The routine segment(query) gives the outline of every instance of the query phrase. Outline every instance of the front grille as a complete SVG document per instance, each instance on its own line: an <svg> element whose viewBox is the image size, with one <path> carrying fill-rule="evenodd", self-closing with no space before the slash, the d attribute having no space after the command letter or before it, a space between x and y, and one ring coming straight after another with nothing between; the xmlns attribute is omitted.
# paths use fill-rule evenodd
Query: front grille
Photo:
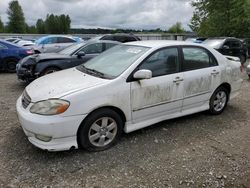
<svg viewBox="0 0 250 188"><path fill-rule="evenodd" d="M31 102L31 99L27 93L26 90L23 92L22 99L22 104L23 108L25 108L26 109Z"/></svg>

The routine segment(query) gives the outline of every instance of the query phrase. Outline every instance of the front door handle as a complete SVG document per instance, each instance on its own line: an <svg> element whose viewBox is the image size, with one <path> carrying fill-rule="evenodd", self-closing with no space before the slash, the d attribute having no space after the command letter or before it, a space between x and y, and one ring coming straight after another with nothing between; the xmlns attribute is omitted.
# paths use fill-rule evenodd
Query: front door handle
<svg viewBox="0 0 250 188"><path fill-rule="evenodd" d="M177 77L172 81L177 84L178 84L184 80L183 78Z"/></svg>

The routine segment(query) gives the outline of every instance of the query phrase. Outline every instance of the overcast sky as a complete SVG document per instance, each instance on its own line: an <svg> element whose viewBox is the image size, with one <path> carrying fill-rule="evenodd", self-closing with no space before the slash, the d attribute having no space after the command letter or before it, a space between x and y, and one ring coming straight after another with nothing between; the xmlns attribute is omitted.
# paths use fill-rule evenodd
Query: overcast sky
<svg viewBox="0 0 250 188"><path fill-rule="evenodd" d="M190 0L19 0L19 2L22 7L26 20L29 25L34 25L39 17L45 19L47 13L62 14L68 14L71 18L72 22L71 23L72 28L94 28L98 27L111 28L122 28L145 29L153 29L157 28L166 29L178 21L182 22L184 28L189 29L188 24L192 16L193 9L190 5ZM3 22L7 23L7 18L6 11L8 7L8 3L12 0L0 0L0 15Z"/></svg>

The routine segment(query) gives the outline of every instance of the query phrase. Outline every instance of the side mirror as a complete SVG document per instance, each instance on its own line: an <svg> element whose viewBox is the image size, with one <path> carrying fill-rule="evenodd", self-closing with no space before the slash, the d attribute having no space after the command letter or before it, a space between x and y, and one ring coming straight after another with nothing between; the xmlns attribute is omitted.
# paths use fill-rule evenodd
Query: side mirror
<svg viewBox="0 0 250 188"><path fill-rule="evenodd" d="M139 70L134 73L133 78L137 80L149 79L152 78L152 71L144 69L140 70Z"/></svg>
<svg viewBox="0 0 250 188"><path fill-rule="evenodd" d="M228 45L224 45L223 48L224 49L228 50L230 47Z"/></svg>
<svg viewBox="0 0 250 188"><path fill-rule="evenodd" d="M80 58L86 55L83 51L81 51L77 53L77 57Z"/></svg>

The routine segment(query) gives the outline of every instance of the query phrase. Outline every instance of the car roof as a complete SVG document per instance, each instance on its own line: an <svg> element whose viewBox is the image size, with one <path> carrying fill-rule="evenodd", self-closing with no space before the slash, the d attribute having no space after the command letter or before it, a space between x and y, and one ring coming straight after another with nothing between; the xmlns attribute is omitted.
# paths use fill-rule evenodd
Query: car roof
<svg viewBox="0 0 250 188"><path fill-rule="evenodd" d="M182 45L187 45L198 46L202 46L202 45L190 42L182 41L166 40L148 40L144 41L136 41L125 43L123 44L125 45L129 45L142 46L152 48L165 47L169 46Z"/></svg>
<svg viewBox="0 0 250 188"><path fill-rule="evenodd" d="M231 39L236 40L240 40L240 39L233 37L212 37L207 39L208 40L224 40Z"/></svg>
<svg viewBox="0 0 250 188"><path fill-rule="evenodd" d="M98 38L95 38L91 39L87 41L85 41L85 44L94 43L105 43L103 42L107 43L118 44L122 44L122 43L118 41L108 40L101 40Z"/></svg>
<svg viewBox="0 0 250 188"><path fill-rule="evenodd" d="M77 40L73 37L75 36L61 35L46 35L48 36L43 36L37 39L37 40L41 39L39 40L43 39L42 40L49 38L56 37L62 37L69 38L75 40Z"/></svg>
<svg viewBox="0 0 250 188"><path fill-rule="evenodd" d="M10 46L17 48L23 48L13 43L6 41L2 39L0 39L0 42L5 45Z"/></svg>

